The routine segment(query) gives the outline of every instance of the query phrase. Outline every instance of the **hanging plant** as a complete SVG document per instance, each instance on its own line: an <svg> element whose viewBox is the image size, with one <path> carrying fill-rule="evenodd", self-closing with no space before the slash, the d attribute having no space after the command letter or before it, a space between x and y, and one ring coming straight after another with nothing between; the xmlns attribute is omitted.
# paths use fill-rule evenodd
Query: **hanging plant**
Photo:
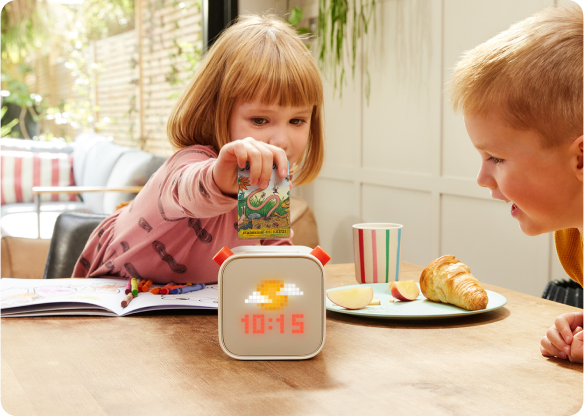
<svg viewBox="0 0 584 416"><path fill-rule="evenodd" d="M309 28L305 27L298 27L303 18L303 9L300 7L294 7L287 13L288 17L287 21L290 25L294 27L296 31L301 37L305 41L312 37L313 33ZM310 48L310 44L307 43L306 45L309 50Z"/></svg>
<svg viewBox="0 0 584 416"><path fill-rule="evenodd" d="M319 54L318 59L325 76L332 78L334 88L342 97L342 89L346 79L346 62L350 63L352 76L354 79L357 56L357 46L360 40L370 33L376 6L376 0L319 0L318 19L317 26L318 30ZM370 94L370 77L367 65L367 43L363 41L363 53L365 57L363 61L363 70L365 74L365 94L368 101ZM348 17L351 12L352 18L351 32L349 35Z"/></svg>

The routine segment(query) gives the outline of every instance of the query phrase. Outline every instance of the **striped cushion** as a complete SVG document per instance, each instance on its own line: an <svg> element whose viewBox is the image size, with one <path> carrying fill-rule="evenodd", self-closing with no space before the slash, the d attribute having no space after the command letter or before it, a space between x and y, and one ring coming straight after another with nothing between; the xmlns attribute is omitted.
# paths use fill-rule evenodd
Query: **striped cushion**
<svg viewBox="0 0 584 416"><path fill-rule="evenodd" d="M33 202L32 186L74 186L72 155L63 153L31 152L23 151L1 151L1 204L24 202ZM76 201L78 197L74 194L43 194L40 201Z"/></svg>

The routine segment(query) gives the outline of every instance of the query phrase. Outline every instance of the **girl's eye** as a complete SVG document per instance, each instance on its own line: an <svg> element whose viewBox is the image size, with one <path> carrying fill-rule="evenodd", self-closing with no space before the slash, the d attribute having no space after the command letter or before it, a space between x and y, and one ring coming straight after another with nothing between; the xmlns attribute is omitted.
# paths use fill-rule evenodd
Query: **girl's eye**
<svg viewBox="0 0 584 416"><path fill-rule="evenodd" d="M256 125L261 126L267 123L267 119L263 118L251 118L252 122Z"/></svg>
<svg viewBox="0 0 584 416"><path fill-rule="evenodd" d="M494 162L492 163L498 164L504 161L503 159L497 158L492 156L487 160L492 162Z"/></svg>
<svg viewBox="0 0 584 416"><path fill-rule="evenodd" d="M297 125L301 125L305 123L306 121L303 119L291 119L290 122L290 124Z"/></svg>

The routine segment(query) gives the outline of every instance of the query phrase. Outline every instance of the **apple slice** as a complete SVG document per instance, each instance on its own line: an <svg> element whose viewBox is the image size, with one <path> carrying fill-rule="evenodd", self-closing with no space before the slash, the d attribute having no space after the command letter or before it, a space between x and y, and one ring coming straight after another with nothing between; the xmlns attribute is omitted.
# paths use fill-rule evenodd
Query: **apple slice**
<svg viewBox="0 0 584 416"><path fill-rule="evenodd" d="M380 299L379 299L375 297L373 297L372 301L368 304L371 305L380 305Z"/></svg>
<svg viewBox="0 0 584 416"><path fill-rule="evenodd" d="M391 286L391 294L393 297L402 301L411 301L416 299L419 295L419 288L413 280L411 281L400 281L394 282Z"/></svg>
<svg viewBox="0 0 584 416"><path fill-rule="evenodd" d="M327 292L327 296L332 303L347 309L361 309L370 304L373 298L373 289L370 287L360 287L356 288L344 289L329 291Z"/></svg>

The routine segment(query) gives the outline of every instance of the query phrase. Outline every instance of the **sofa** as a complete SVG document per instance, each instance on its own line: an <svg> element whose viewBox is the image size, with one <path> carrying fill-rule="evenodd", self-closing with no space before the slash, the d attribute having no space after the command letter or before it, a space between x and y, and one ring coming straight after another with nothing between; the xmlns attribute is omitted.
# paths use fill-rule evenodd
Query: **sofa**
<svg viewBox="0 0 584 416"><path fill-rule="evenodd" d="M50 239L56 218L62 211L79 211L108 214L112 213L119 204L132 199L155 171L165 162L166 158L154 155L138 149L115 144L103 136L92 133L78 135L74 143L54 142L44 142L16 139L0 139L0 147L2 159L2 180L1 233L2 237Z"/></svg>

